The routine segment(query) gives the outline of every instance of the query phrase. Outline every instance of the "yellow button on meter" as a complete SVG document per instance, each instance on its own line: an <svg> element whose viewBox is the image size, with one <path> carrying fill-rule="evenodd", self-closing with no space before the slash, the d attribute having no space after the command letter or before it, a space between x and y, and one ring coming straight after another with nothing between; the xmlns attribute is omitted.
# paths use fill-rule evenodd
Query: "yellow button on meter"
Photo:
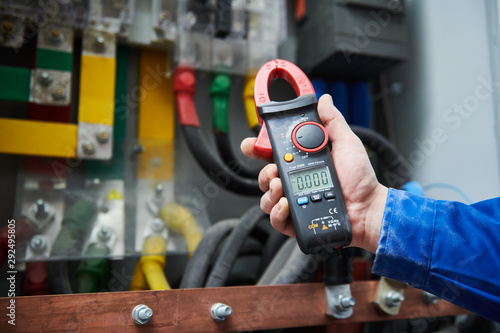
<svg viewBox="0 0 500 333"><path fill-rule="evenodd" d="M284 159L286 162L290 162L293 161L293 155L290 153L288 153L284 155Z"/></svg>

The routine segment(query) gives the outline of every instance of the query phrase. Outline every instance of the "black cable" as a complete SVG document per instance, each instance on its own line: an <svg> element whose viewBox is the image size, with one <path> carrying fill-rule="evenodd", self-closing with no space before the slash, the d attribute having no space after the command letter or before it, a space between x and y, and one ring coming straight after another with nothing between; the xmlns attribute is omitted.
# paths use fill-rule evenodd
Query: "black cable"
<svg viewBox="0 0 500 333"><path fill-rule="evenodd" d="M233 150L231 146L229 134L218 132L214 133L214 134L217 147L220 155L226 166L231 170L238 175L249 178L257 178L259 173L261 169L252 169L247 167L243 165L239 159L234 155Z"/></svg>
<svg viewBox="0 0 500 333"><path fill-rule="evenodd" d="M294 246L288 258L276 276L271 280L270 285L278 285L311 282L316 273L320 263L315 255L305 255L300 249L295 239L290 239L285 244L293 240Z"/></svg>
<svg viewBox="0 0 500 333"><path fill-rule="evenodd" d="M264 248L260 266L259 271L260 273L264 272L271 262L283 244L289 237L273 229L266 243Z"/></svg>
<svg viewBox="0 0 500 333"><path fill-rule="evenodd" d="M233 229L233 228L239 224L237 219L232 219L219 222L210 227L205 233L195 250L185 269L179 288L202 288L208 270L211 258L216 251L219 244Z"/></svg>
<svg viewBox="0 0 500 333"><path fill-rule="evenodd" d="M350 284L353 280L352 274L353 270L354 247L347 247L333 252L324 260L324 284L328 286L335 285L346 284Z"/></svg>
<svg viewBox="0 0 500 333"><path fill-rule="evenodd" d="M201 131L198 127L190 126L181 126L181 129L184 135L186 141L193 156L199 165L212 180L222 187L233 192L245 195L261 195L262 193L259 187L257 179L251 179L240 177L223 165L215 158L213 153L206 144L202 136Z"/></svg>
<svg viewBox="0 0 500 333"><path fill-rule="evenodd" d="M51 294L72 294L73 292L70 282L68 274L68 261L54 261L49 263L49 271L48 269L49 277L49 287Z"/></svg>
<svg viewBox="0 0 500 333"><path fill-rule="evenodd" d="M403 157L402 156L397 149L390 141L380 134L370 129L357 126L351 126L352 131L360 138L364 145L375 151L382 161L386 168L388 173L387 176L390 177L390 186L397 188L401 188L405 184L410 181L409 169L405 166Z"/></svg>
<svg viewBox="0 0 500 333"><path fill-rule="evenodd" d="M262 211L258 205L255 205L244 213L239 222L237 227L233 231L222 248L221 253L217 259L204 287L220 287L225 285L232 267L245 240L255 226L266 214Z"/></svg>
<svg viewBox="0 0 500 333"><path fill-rule="evenodd" d="M260 276L259 280L257 281L257 285L270 285L274 278L278 275L285 265L287 261L290 257L294 249L297 245L296 240L289 237L279 248L277 252L273 257L271 261L265 268L264 272Z"/></svg>

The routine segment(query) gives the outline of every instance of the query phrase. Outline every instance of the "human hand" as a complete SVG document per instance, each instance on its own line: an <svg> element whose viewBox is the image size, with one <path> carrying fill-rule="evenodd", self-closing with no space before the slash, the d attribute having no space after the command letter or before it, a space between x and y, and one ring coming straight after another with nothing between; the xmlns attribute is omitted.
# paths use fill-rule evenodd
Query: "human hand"
<svg viewBox="0 0 500 333"><path fill-rule="evenodd" d="M318 112L321 120L329 135L332 145L332 155L352 227L353 236L351 245L363 248L371 252L375 253L380 233L380 228L384 210L388 189L378 182L365 149L361 141L351 130L342 115L333 104L331 95L323 95L318 102ZM291 237L296 237L290 220L288 202L284 195L276 164L271 163L262 169L259 175L259 186L264 193L261 199L261 209L270 215L271 223L275 229ZM254 153L253 148L256 138L245 138L241 144L241 150L246 156L257 159L262 159Z"/></svg>

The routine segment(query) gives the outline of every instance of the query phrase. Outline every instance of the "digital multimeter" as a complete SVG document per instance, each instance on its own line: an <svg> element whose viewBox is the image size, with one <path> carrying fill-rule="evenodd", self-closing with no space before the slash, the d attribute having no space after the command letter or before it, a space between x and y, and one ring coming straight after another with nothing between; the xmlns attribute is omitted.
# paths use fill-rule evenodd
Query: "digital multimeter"
<svg viewBox="0 0 500 333"><path fill-rule="evenodd" d="M285 60L274 60L265 64L257 74L254 92L256 108L261 122L262 128L254 148L256 154L263 157L272 158L277 165L285 196L288 200L290 213L299 247L306 254L327 251L349 245L352 238L351 226L330 151L328 135L320 120L317 110L317 100L310 82L306 75L295 65ZM276 77L284 78L291 84L298 96L294 99L281 102L270 101L268 93L268 85Z"/></svg>

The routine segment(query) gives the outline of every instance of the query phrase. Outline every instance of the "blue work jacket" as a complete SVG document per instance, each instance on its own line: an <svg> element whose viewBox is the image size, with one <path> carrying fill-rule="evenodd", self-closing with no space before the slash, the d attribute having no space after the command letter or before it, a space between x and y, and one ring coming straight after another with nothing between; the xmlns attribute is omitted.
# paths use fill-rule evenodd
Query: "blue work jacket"
<svg viewBox="0 0 500 333"><path fill-rule="evenodd" d="M374 264L372 270L374 274L405 282L416 288L422 289L491 320L500 321L500 197L468 205L462 203L437 200L389 188ZM424 312L420 317L426 317Z"/></svg>

